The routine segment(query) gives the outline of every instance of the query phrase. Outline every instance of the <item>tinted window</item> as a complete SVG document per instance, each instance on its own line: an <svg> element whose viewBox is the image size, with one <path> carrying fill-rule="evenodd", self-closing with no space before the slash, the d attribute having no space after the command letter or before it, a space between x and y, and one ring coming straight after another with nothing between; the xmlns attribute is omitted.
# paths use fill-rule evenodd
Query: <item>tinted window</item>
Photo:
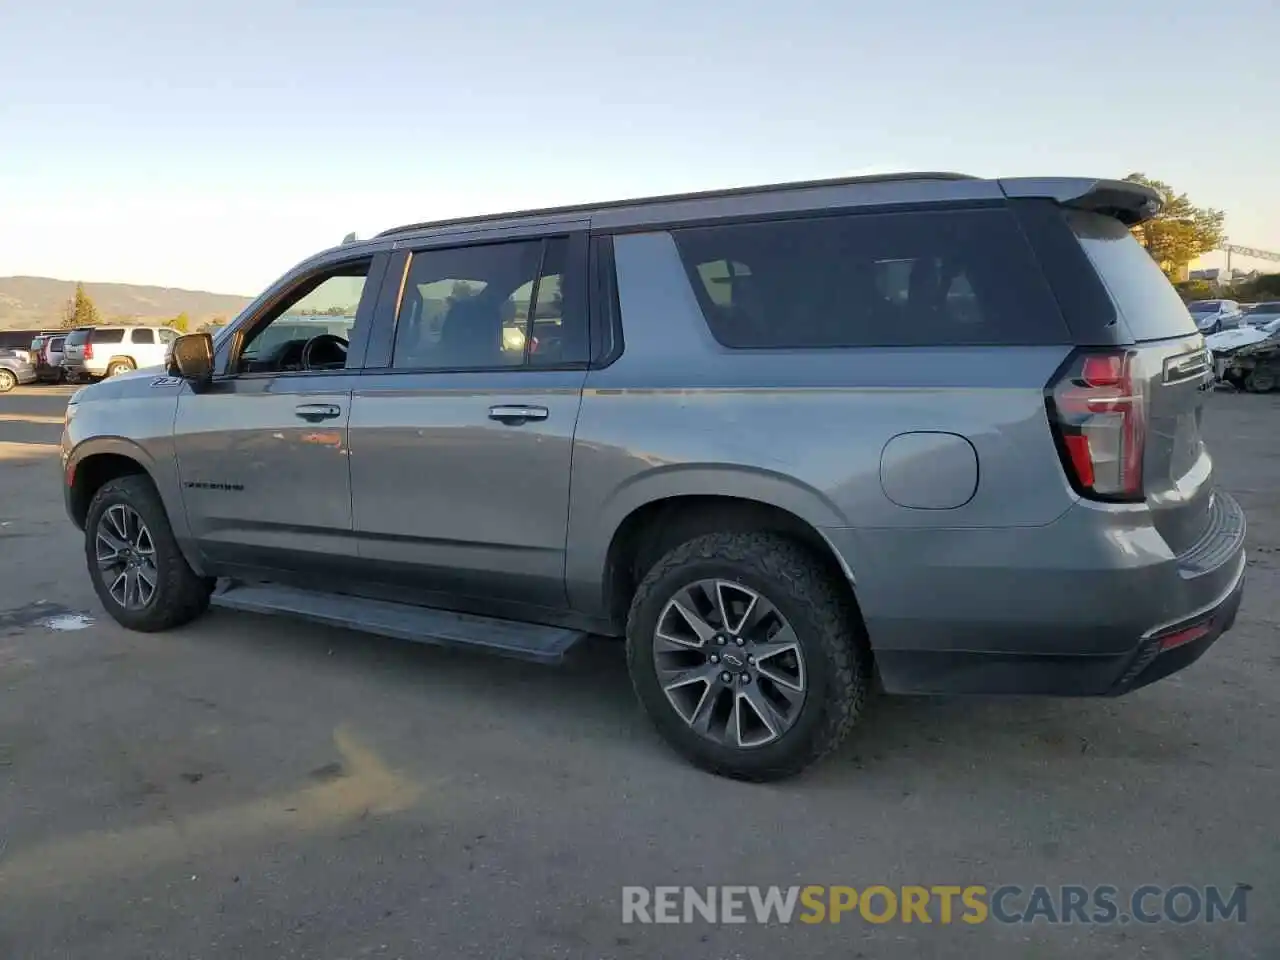
<svg viewBox="0 0 1280 960"><path fill-rule="evenodd" d="M1066 211L1067 221L1105 286L1134 339L1139 341L1196 334L1197 328L1185 305L1158 266L1123 224L1113 218L1099 214L1077 211Z"/></svg>
<svg viewBox="0 0 1280 960"><path fill-rule="evenodd" d="M148 329L137 329L132 332L132 342L136 344L153 344L156 342L154 332Z"/></svg>
<svg viewBox="0 0 1280 960"><path fill-rule="evenodd" d="M1219 301L1192 301L1188 306L1188 310L1193 313L1213 313L1218 311L1221 305Z"/></svg>
<svg viewBox="0 0 1280 960"><path fill-rule="evenodd" d="M65 338L58 337L51 340L49 345L49 349L54 352L61 352L64 348Z"/></svg>
<svg viewBox="0 0 1280 960"><path fill-rule="evenodd" d="M569 294L570 284L565 283L569 242L559 238L546 241L532 241L415 252L412 258L398 314L392 366L396 368L448 370L554 365L585 358L585 313Z"/></svg>
<svg viewBox="0 0 1280 960"><path fill-rule="evenodd" d="M89 335L91 331L87 330L75 330L68 334L65 341L67 345L79 346L89 342Z"/></svg>
<svg viewBox="0 0 1280 960"><path fill-rule="evenodd" d="M124 329L93 329L88 332L90 342L97 344L114 344L123 343Z"/></svg>
<svg viewBox="0 0 1280 960"><path fill-rule="evenodd" d="M712 332L720 343L736 348L924 345L1033 344L1068 342L1068 332L1045 281L1012 216L1005 209L868 214L685 229L672 232Z"/></svg>

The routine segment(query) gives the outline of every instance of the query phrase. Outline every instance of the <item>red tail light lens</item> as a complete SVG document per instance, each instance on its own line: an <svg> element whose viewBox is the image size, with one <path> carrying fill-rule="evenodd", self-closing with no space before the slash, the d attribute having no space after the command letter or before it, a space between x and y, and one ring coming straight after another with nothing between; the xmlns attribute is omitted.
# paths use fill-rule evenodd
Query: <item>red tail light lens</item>
<svg viewBox="0 0 1280 960"><path fill-rule="evenodd" d="M1080 354L1049 388L1047 405L1067 473L1074 487L1084 496L1109 501L1139 501L1144 497L1142 470L1146 437L1147 405L1143 378L1135 373L1138 358L1131 352Z"/></svg>
<svg viewBox="0 0 1280 960"><path fill-rule="evenodd" d="M85 360L93 359L93 350L92 343L87 341L84 345L83 350L83 356Z"/></svg>

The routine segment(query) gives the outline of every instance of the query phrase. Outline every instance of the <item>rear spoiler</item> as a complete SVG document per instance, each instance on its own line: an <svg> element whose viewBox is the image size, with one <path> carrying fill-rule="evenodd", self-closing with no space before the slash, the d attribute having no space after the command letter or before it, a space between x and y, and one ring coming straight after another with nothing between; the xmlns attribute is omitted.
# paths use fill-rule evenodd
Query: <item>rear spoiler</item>
<svg viewBox="0 0 1280 960"><path fill-rule="evenodd" d="M1010 178L997 181L1004 193L1009 198L1034 198L1049 199L1063 206L1112 216L1127 226L1134 226L1154 217L1162 207L1161 198L1155 191L1143 185L1129 181L1085 178Z"/></svg>

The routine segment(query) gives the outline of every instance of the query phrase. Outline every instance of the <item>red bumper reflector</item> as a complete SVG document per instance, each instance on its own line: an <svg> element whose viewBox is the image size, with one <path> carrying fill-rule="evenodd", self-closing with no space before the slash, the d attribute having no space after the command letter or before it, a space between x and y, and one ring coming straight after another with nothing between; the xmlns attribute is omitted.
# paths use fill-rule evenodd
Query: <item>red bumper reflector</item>
<svg viewBox="0 0 1280 960"><path fill-rule="evenodd" d="M1164 637L1160 641L1160 651L1166 651L1186 644L1202 638L1210 632L1212 627L1212 621L1189 627Z"/></svg>

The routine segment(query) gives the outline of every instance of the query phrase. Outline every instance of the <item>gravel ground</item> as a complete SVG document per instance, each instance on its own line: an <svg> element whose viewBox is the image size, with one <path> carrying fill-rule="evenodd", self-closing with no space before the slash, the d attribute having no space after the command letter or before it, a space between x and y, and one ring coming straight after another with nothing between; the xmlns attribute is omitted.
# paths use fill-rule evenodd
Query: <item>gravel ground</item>
<svg viewBox="0 0 1280 960"><path fill-rule="evenodd" d="M634 704L617 646L590 644L559 670L218 610L190 627L164 635L129 634L104 618L85 573L81 537L63 515L56 452L66 388L24 388L0 398L0 958L64 958L699 957L1280 957L1277 737L1280 669L1280 396L1212 395L1206 428L1222 481L1250 514L1250 581L1236 629L1190 670L1117 701L881 699L838 756L800 779L764 787L719 780L689 768L658 742ZM1249 885L1247 923L1069 925L869 923L853 914L838 925L623 925L623 885L818 884L1078 884ZM44 622L54 614L92 617L86 629L53 631Z"/></svg>

